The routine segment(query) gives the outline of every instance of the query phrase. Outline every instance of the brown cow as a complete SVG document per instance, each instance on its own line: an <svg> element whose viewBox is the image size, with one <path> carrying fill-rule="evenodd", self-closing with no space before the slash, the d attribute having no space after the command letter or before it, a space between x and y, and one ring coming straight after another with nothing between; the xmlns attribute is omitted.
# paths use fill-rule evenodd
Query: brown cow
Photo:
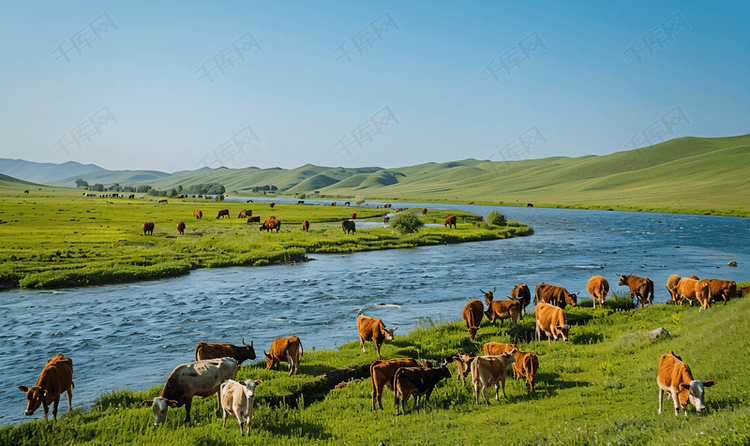
<svg viewBox="0 0 750 446"><path fill-rule="evenodd" d="M466 354L455 355L450 359L453 359L456 364L457 368L457 380L461 379L465 385L465 378L470 372L469 370L471 363L476 356L474 352L464 353Z"/></svg>
<svg viewBox="0 0 750 446"><path fill-rule="evenodd" d="M657 373L657 384L659 388L658 405L658 413L661 414L664 391L667 392L674 402L675 416L678 416L680 409L684 410L687 419L687 403L693 404L699 414L705 409L704 388L714 386L717 382L713 380L704 381L694 380L690 368L683 362L681 358L671 351L659 357L659 363Z"/></svg>
<svg viewBox="0 0 750 446"><path fill-rule="evenodd" d="M579 293L569 293L565 288L544 283L539 283L536 288L535 292L534 303L542 302L543 303L548 303L564 309L567 305L576 306L577 304L577 297Z"/></svg>
<svg viewBox="0 0 750 446"><path fill-rule="evenodd" d="M515 286L508 297L512 300L516 300L520 302L521 306L521 318L526 312L526 308L531 301L531 297L529 287L525 284L521 283Z"/></svg>
<svg viewBox="0 0 750 446"><path fill-rule="evenodd" d="M555 306L540 302L536 306L535 310L536 322L536 330L537 340L541 340L541 331L544 331L550 345L552 339L557 340L561 336L564 341L568 341L568 334L570 326L567 323L566 317L563 309Z"/></svg>
<svg viewBox="0 0 750 446"><path fill-rule="evenodd" d="M534 353L517 351L514 355L515 362L512 365L515 379L526 378L531 393L533 393L534 389L535 376L539 367L539 362L538 357Z"/></svg>
<svg viewBox="0 0 750 446"><path fill-rule="evenodd" d="M631 275L619 275L620 281L618 286L628 285L629 287L631 295L631 300L635 295L640 302L643 309L648 305L653 305L654 291L653 281L648 278L643 278Z"/></svg>
<svg viewBox="0 0 750 446"><path fill-rule="evenodd" d="M738 297L740 298L750 293L750 286L744 288L742 288L737 291L736 297Z"/></svg>
<svg viewBox="0 0 750 446"><path fill-rule="evenodd" d="M272 343L269 353L264 352L266 359L267 369L271 369L275 364L284 361L288 362L289 376L297 373L299 365L299 359L303 353L303 348L300 339L294 335L287 338L277 338Z"/></svg>
<svg viewBox="0 0 750 446"><path fill-rule="evenodd" d="M183 222L178 222L177 227L177 229L180 235L184 235L185 225L185 223Z"/></svg>
<svg viewBox="0 0 750 446"><path fill-rule="evenodd" d="M415 396L417 414L419 411L419 405L420 397L423 396L428 400L436 384L443 379L452 377L445 359L439 367L432 368L420 367L402 367L397 369L394 379L395 402L397 413L399 415L399 401L400 399L401 412L406 412L404 407L410 396Z"/></svg>
<svg viewBox="0 0 750 446"><path fill-rule="evenodd" d="M495 356L500 355L503 353L513 351L514 349L517 350L517 344L508 343L488 342L483 345L483 352L485 356Z"/></svg>
<svg viewBox="0 0 750 446"><path fill-rule="evenodd" d="M302 227L304 232L309 232L309 230L310 224L308 220L304 220L302 223Z"/></svg>
<svg viewBox="0 0 750 446"><path fill-rule="evenodd" d="M385 208L389 209L393 206L390 204L386 204L382 206Z"/></svg>
<svg viewBox="0 0 750 446"><path fill-rule="evenodd" d="M494 299L494 292L496 291L496 287L493 287L493 291L488 291L486 292L480 289L479 289L484 295L486 304L489 306Z"/></svg>
<svg viewBox="0 0 750 446"><path fill-rule="evenodd" d="M269 204L272 209L275 205L275 202L270 202Z"/></svg>
<svg viewBox="0 0 750 446"><path fill-rule="evenodd" d="M470 335L470 340L473 341L480 326L482 318L484 314L484 310L482 302L478 300L472 300L466 304L463 310L462 315L463 320L465 320L467 325L467 330Z"/></svg>
<svg viewBox="0 0 750 446"><path fill-rule="evenodd" d="M49 405L53 404L52 414L55 421L58 408L59 400L62 393L66 391L69 404L69 411L72 411L72 391L75 387L72 380L73 374L73 369L72 360L59 353L58 355L48 360L45 367L39 377L37 384L31 387L21 385L17 388L26 394L27 402L27 406L24 415L31 416L42 405L45 419L47 419Z"/></svg>
<svg viewBox="0 0 750 446"><path fill-rule="evenodd" d="M252 216L247 218L247 223L250 223L255 222L260 223L260 216Z"/></svg>
<svg viewBox="0 0 750 446"><path fill-rule="evenodd" d="M235 379L239 365L233 358L224 357L224 358L205 360L179 365L171 373L159 397L149 400L142 401L141 405L152 407L155 417L155 426L165 423L168 407L179 407L185 404L186 414L185 422L189 424L192 400L195 395L205 397L216 394L221 408L221 400L220 387L222 383L228 379Z"/></svg>
<svg viewBox="0 0 750 446"><path fill-rule="evenodd" d="M239 213L238 218L246 218L252 216L252 210L243 210Z"/></svg>
<svg viewBox="0 0 750 446"><path fill-rule="evenodd" d="M455 215L451 215L447 217L446 218L444 226L447 227L453 227L455 230L456 226L456 222L457 218Z"/></svg>
<svg viewBox="0 0 750 446"><path fill-rule="evenodd" d="M382 411L383 410L382 401L381 402L384 388L387 387L393 391L393 381L396 371L401 367L418 367L419 365L415 359L409 358L403 358L405 359L375 360L370 366L370 372L372 383L372 410L376 410L376 401Z"/></svg>
<svg viewBox="0 0 750 446"><path fill-rule="evenodd" d="M336 206L337 204L337 202L335 201L331 203L332 206Z"/></svg>
<svg viewBox="0 0 750 446"><path fill-rule="evenodd" d="M479 405L479 387L481 383L482 391L486 402L489 406L489 400L487 394L487 387L494 385L496 390L496 400L499 400L499 388L498 384L502 384L503 393L506 398L505 389L505 381L507 373L507 366L515 361L514 355L516 350L504 353L498 356L482 356L475 358L470 367L475 396L475 405Z"/></svg>
<svg viewBox="0 0 750 446"><path fill-rule="evenodd" d="M195 357L196 361L226 357L231 357L237 361L240 366L246 360L253 360L257 358L253 346L253 340L249 346L242 339L242 345L235 345L223 343L211 343L201 342L196 346L195 353Z"/></svg>
<svg viewBox="0 0 750 446"><path fill-rule="evenodd" d="M605 277L599 275L595 275L588 280L587 287L587 292L591 295L593 303L593 308L596 308L597 300L601 307L602 306L606 297L609 292L609 284Z"/></svg>
<svg viewBox="0 0 750 446"><path fill-rule="evenodd" d="M384 224L390 223L389 222L389 217L387 216L385 216L383 222L384 220Z"/></svg>
<svg viewBox="0 0 750 446"><path fill-rule="evenodd" d="M681 278L674 290L674 292L678 299L686 299L690 301L697 300L701 305L699 312L710 307L712 291L711 290L710 283L706 280L698 280L686 278Z"/></svg>
<svg viewBox="0 0 750 446"><path fill-rule="evenodd" d="M265 230L269 232L275 229L277 233L280 231L281 222L276 220L274 216L269 216L260 227L259 230L261 231Z"/></svg>
<svg viewBox="0 0 750 446"><path fill-rule="evenodd" d="M144 236L147 235L153 235L154 226L155 226L153 222L144 222L142 225L143 233L144 231Z"/></svg>
<svg viewBox="0 0 750 446"><path fill-rule="evenodd" d="M427 208L423 208L422 211L422 215L425 216L427 212Z"/></svg>
<svg viewBox="0 0 750 446"><path fill-rule="evenodd" d="M202 219L202 211L200 210L194 210L193 212L193 216L194 216L198 219Z"/></svg>
<svg viewBox="0 0 750 446"><path fill-rule="evenodd" d="M381 319L367 317L362 314L362 310L360 309L357 315L357 327L360 341L363 353L366 351L364 345L364 341L373 341L375 345L379 360L381 357L380 349L384 340L394 340L394 332L398 327L391 329L385 328L385 325Z"/></svg>
<svg viewBox="0 0 750 446"><path fill-rule="evenodd" d="M484 313L489 320L494 324L496 318L500 318L501 325L506 317L511 319L511 325L516 325L521 311L521 306L520 302L511 300L501 300L497 301L492 301L488 306L488 310Z"/></svg>
<svg viewBox="0 0 750 446"><path fill-rule="evenodd" d="M218 211L217 219L221 218L225 216L228 218L231 218L229 214L229 210L227 209L222 209Z"/></svg>
<svg viewBox="0 0 750 446"><path fill-rule="evenodd" d="M351 212L351 219L356 219L357 212L356 214L356 212Z"/></svg>
<svg viewBox="0 0 750 446"><path fill-rule="evenodd" d="M730 281L718 279L706 279L710 285L711 293L711 301L718 301L719 298L723 299L725 304L734 296L736 296L737 292L737 285L735 281Z"/></svg>
<svg viewBox="0 0 750 446"><path fill-rule="evenodd" d="M673 274L668 279L666 286L675 304L679 303L678 298L675 292L678 284L681 279L679 275Z"/></svg>

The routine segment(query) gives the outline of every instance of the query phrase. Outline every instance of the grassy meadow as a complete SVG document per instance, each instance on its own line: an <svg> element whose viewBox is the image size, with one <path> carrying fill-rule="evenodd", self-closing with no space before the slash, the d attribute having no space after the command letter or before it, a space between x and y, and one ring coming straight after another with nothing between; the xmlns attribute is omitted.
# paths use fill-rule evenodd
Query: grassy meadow
<svg viewBox="0 0 750 446"><path fill-rule="evenodd" d="M140 401L158 395L160 386L143 392L122 391L102 396L88 412L62 410L58 422L32 421L0 428L0 444L29 445L45 444L230 445L344 444L391 445L448 444L580 445L613 444L642 445L747 445L750 441L750 379L746 371L750 360L750 336L746 324L750 299L736 299L699 313L698 307L663 305L634 310L628 298L610 298L603 308L592 309L590 300L583 300L578 308L567 308L571 342L533 341L519 344L521 350L536 352L540 363L534 394L530 394L524 381L507 378L505 398L475 407L472 386L455 379L455 365L449 366L454 377L439 383L430 399L417 414L411 400L404 415L395 415L392 391L386 390L383 399L384 410L371 412L371 382L367 379L330 391L324 399L310 404L277 404L280 396L290 396L302 390L319 387L325 370L368 364L376 358L371 342L363 354L357 340L340 346L339 351L304 352L298 375L288 378L284 369L268 371L260 361L242 366L237 379L262 379L256 397L251 436L242 439L235 419L228 419L226 429L221 429L221 417L216 397L194 398L191 425L184 426L184 408L170 409L165 426L154 428L151 409L140 405ZM523 334L533 331L533 312L512 328L483 321L475 343L468 340L464 322L422 320L418 328L383 345L383 358L408 356L435 359L461 352L481 352L483 342L511 342L508 333ZM708 413L699 418L691 405L687 420L682 413L675 418L671 401L665 398L663 414L657 414L657 389L655 377L659 356L672 350L690 365L695 379L716 379L719 384L706 390ZM649 340L649 330L664 326L672 336Z"/></svg>
<svg viewBox="0 0 750 446"><path fill-rule="evenodd" d="M157 204L155 196L142 199L84 197L82 190L31 186L24 184L0 181L0 287L46 288L80 286L146 280L185 274L196 267L257 266L305 260L308 253L339 253L381 249L408 248L424 245L504 238L531 233L531 227L513 222L501 227L491 227L479 222L480 216L460 211L432 210L422 219L427 223L444 222L446 215L455 214L459 221L458 228L427 227L415 234L401 235L386 228L361 229L349 235L343 233L340 221L357 212L357 220L381 221L387 210L355 207L287 204L249 203L225 202L203 199L168 199L168 204ZM260 224L237 218L241 210L251 210L262 219L273 214L282 224L280 233L259 231ZM155 222L154 236L144 236L141 226L143 222ZM229 209L231 218L217 219L218 210ZM177 224L180 220L186 224L184 235L178 235ZM302 232L302 220L310 221L310 233ZM200 208L204 217L198 220L191 214Z"/></svg>

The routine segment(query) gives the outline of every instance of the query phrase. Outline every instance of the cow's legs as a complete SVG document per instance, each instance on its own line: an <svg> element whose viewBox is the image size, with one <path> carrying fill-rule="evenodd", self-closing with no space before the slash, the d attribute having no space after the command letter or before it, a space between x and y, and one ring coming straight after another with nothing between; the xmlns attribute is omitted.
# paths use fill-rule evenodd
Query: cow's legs
<svg viewBox="0 0 750 446"><path fill-rule="evenodd" d="M479 382L477 381L473 381L475 397L475 405L478 406L479 390Z"/></svg>
<svg viewBox="0 0 750 446"><path fill-rule="evenodd" d="M252 414L251 413L246 416L246 435L248 435L249 437L251 425L251 418Z"/></svg>
<svg viewBox="0 0 750 446"><path fill-rule="evenodd" d="M496 383L494 385L496 393L496 401L499 401L499 385L500 384Z"/></svg>
<svg viewBox="0 0 750 446"><path fill-rule="evenodd" d="M185 405L186 411L186 416L185 423L187 424L191 422L190 413L192 400L192 396L188 397L187 397Z"/></svg>
<svg viewBox="0 0 750 446"><path fill-rule="evenodd" d="M228 412L226 409L222 408L222 428L225 428Z"/></svg>
<svg viewBox="0 0 750 446"><path fill-rule="evenodd" d="M43 400L42 403L44 413L44 417L46 421L48 419L48 415L49 407L46 402L47 401Z"/></svg>
<svg viewBox="0 0 750 446"><path fill-rule="evenodd" d="M489 401L487 393L487 390L488 384L483 382L482 385L482 392L485 400L488 405L490 404Z"/></svg>
<svg viewBox="0 0 750 446"><path fill-rule="evenodd" d="M56 417L58 410L58 408L60 397L59 393L55 399L54 398L53 405L53 409L52 411L53 417L56 421Z"/></svg>
<svg viewBox="0 0 750 446"><path fill-rule="evenodd" d="M69 411L72 411L72 390L73 386L71 383L71 387L67 389L67 396L69 404Z"/></svg>
<svg viewBox="0 0 750 446"><path fill-rule="evenodd" d="M243 428L243 421L239 411L238 409L235 413L239 426L240 432L242 437L244 435Z"/></svg>
<svg viewBox="0 0 750 446"><path fill-rule="evenodd" d="M376 349L378 356L379 359L382 359L380 351L380 345L376 342L378 341L374 341Z"/></svg>
<svg viewBox="0 0 750 446"><path fill-rule="evenodd" d="M363 353L367 352L366 351L364 345L364 340L362 336L360 334L359 338L361 346Z"/></svg>
<svg viewBox="0 0 750 446"><path fill-rule="evenodd" d="M662 412L662 404L663 400L664 390L660 388L659 390L658 399L658 414L661 414Z"/></svg>
<svg viewBox="0 0 750 446"><path fill-rule="evenodd" d="M505 398L507 399L507 395L505 391L505 381L504 378L501 382L502 386L502 390Z"/></svg>

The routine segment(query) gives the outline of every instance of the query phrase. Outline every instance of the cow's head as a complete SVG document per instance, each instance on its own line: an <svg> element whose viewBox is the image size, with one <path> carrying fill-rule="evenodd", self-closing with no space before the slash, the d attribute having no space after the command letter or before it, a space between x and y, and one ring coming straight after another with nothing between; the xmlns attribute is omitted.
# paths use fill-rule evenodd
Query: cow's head
<svg viewBox="0 0 750 446"><path fill-rule="evenodd" d="M245 344L244 337L242 341L243 347L239 348L240 349L235 348L234 355L237 357L235 358L238 362L239 365L245 360L256 360L256 355L253 346L254 341L251 341L250 345Z"/></svg>
<svg viewBox="0 0 750 446"><path fill-rule="evenodd" d="M273 357L264 351L263 352L266 358L266 363L267 369L271 369L273 367L274 363Z"/></svg>
<svg viewBox="0 0 750 446"><path fill-rule="evenodd" d="M251 380L249 379L244 381L240 381L239 384L243 386L243 390L247 398L250 399L254 398L254 391L256 386L262 383L262 380Z"/></svg>
<svg viewBox="0 0 750 446"><path fill-rule="evenodd" d="M695 407L697 412L700 413L706 409L704 397L704 387L710 387L716 384L716 381L712 380L706 381L694 380L687 384L680 384L681 390L679 394L680 402L684 408L687 406L688 402Z"/></svg>
<svg viewBox="0 0 750 446"><path fill-rule="evenodd" d="M580 291L577 293L566 293L565 298L565 303L572 306L576 306L577 304L577 298L580 293Z"/></svg>
<svg viewBox="0 0 750 446"><path fill-rule="evenodd" d="M30 387L24 386L18 386L19 390L26 393L27 401L27 407L24 413L27 416L32 416L39 407L47 396L47 391L42 389L40 386L34 386Z"/></svg>
<svg viewBox="0 0 750 446"><path fill-rule="evenodd" d="M393 329L385 329L384 331L385 339L387 340L391 340L391 341L395 339L394 335L395 329L396 331L398 327L397 327Z"/></svg>
<svg viewBox="0 0 750 446"><path fill-rule="evenodd" d="M496 291L496 287L493 287L493 291L488 291L486 292L480 289L480 293L481 292L484 294L486 303L487 303L488 307L494 298L494 294L492 294Z"/></svg>
<svg viewBox="0 0 750 446"><path fill-rule="evenodd" d="M470 336L470 340L473 341L479 328L479 327L472 326L472 327L467 328L468 333L469 331Z"/></svg>
<svg viewBox="0 0 750 446"><path fill-rule="evenodd" d="M630 276L628 275L618 275L620 279L619 286L627 285Z"/></svg>
<svg viewBox="0 0 750 446"><path fill-rule="evenodd" d="M167 411L170 406L175 407L179 403L174 400L170 400L160 396L148 401L142 401L141 406L148 406L152 408L155 418L154 426L158 426L164 423L166 419Z"/></svg>
<svg viewBox="0 0 750 446"><path fill-rule="evenodd" d="M560 333L563 339L563 341L568 341L568 335L570 327L570 325L568 324L558 325L557 329ZM555 341L559 338L555 337Z"/></svg>
<svg viewBox="0 0 750 446"><path fill-rule="evenodd" d="M515 362L515 355L518 351L515 347L510 351L506 351L500 356L505 357L506 361L506 364L509 365Z"/></svg>

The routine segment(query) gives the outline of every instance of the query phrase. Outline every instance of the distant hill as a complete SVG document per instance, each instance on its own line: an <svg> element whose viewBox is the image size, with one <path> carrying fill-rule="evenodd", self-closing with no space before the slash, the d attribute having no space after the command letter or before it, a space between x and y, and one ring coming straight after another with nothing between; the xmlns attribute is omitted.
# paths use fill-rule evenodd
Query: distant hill
<svg viewBox="0 0 750 446"><path fill-rule="evenodd" d="M0 174L0 187L5 186L15 185L36 186L42 186L38 184L18 179L4 174Z"/></svg>
<svg viewBox="0 0 750 446"><path fill-rule="evenodd" d="M106 170L98 166L91 164L86 165L71 161L60 164L48 163L38 163L21 160L0 158L0 173L22 180L36 183L60 186L75 187L74 180L87 174L99 172L107 172ZM72 184L63 184L67 178L73 178Z"/></svg>

